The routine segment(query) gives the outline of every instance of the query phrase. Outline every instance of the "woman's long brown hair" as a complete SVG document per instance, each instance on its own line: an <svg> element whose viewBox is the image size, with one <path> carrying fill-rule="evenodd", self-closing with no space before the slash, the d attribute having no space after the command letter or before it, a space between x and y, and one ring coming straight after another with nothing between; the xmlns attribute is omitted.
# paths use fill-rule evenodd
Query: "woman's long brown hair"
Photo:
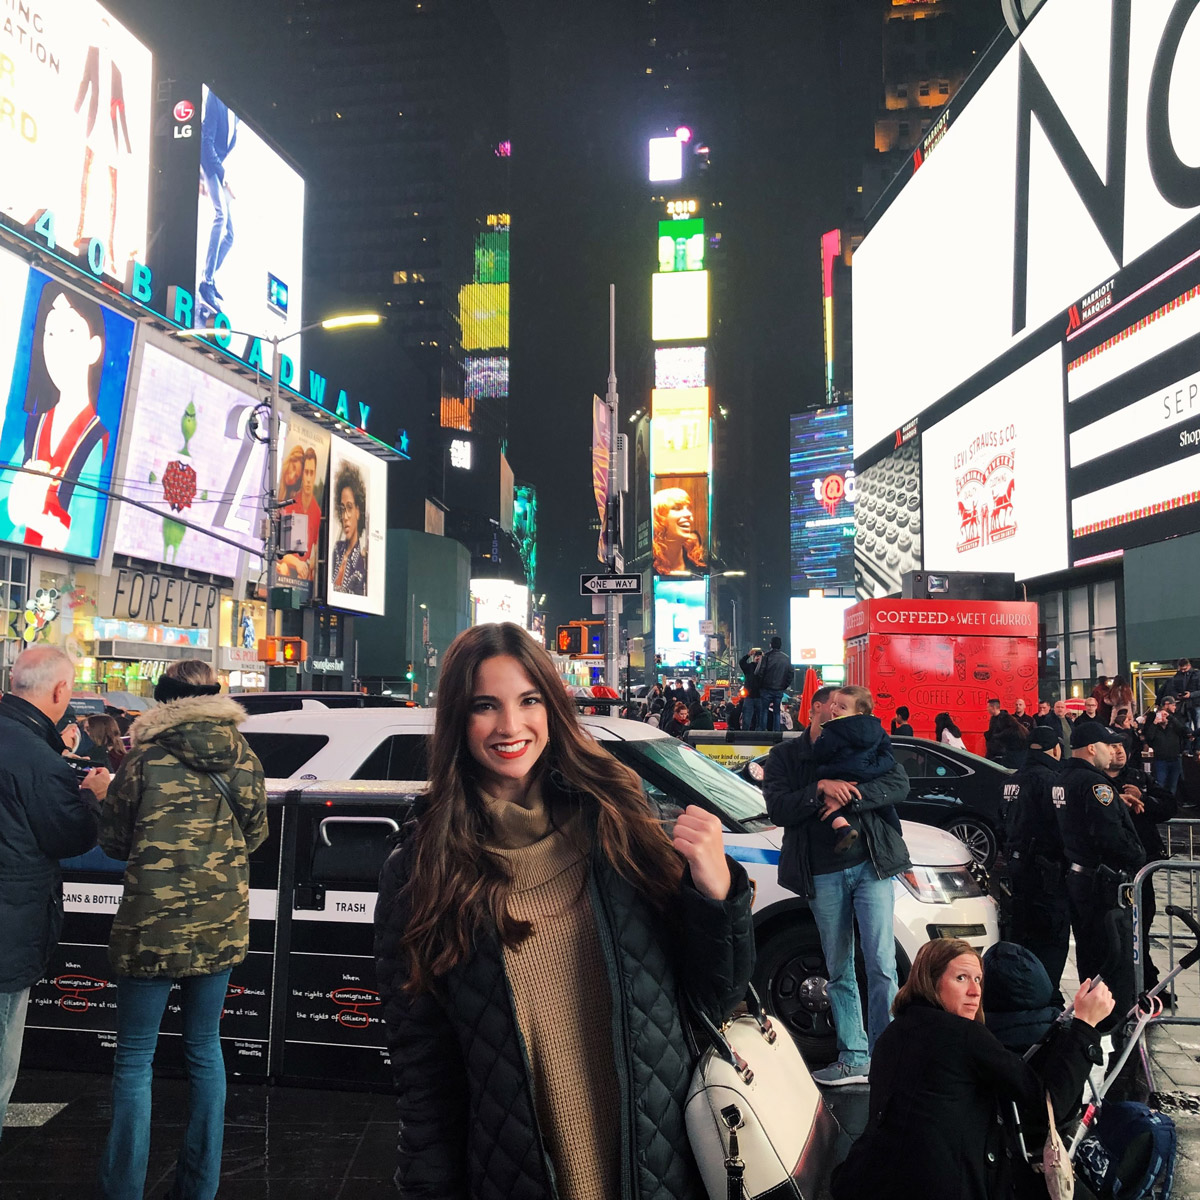
<svg viewBox="0 0 1200 1200"><path fill-rule="evenodd" d="M474 784L476 767L465 740L474 697L475 675L481 663L496 656L514 657L542 695L547 714L548 745L534 768L543 779L550 771L594 822L596 843L602 856L656 906L664 909L682 881L683 862L650 809L637 777L582 731L572 702L547 653L514 623L477 625L457 637L445 654L438 690L435 727L430 746L428 804L414 830L410 874L401 896L408 915L402 941L409 968L406 991L423 992L469 955L478 929L492 924L505 947L515 946L532 932L530 923L513 919L508 910L510 875L498 857L483 852L492 830Z"/></svg>

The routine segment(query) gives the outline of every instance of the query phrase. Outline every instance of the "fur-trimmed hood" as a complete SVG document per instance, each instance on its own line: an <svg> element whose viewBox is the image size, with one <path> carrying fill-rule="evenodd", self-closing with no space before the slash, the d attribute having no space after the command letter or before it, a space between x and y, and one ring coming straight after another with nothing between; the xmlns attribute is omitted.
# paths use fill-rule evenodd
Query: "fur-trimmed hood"
<svg viewBox="0 0 1200 1200"><path fill-rule="evenodd" d="M210 772L227 771L237 758L237 743L242 740L236 729L247 717L246 711L227 695L191 697L161 704L139 716L131 726L130 734L134 747L152 742L160 745L192 769Z"/></svg>

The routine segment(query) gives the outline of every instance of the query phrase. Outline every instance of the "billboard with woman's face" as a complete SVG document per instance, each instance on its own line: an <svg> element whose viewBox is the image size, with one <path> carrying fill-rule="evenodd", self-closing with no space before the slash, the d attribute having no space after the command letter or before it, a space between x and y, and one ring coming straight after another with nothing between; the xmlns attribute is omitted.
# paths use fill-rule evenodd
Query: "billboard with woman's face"
<svg viewBox="0 0 1200 1200"><path fill-rule="evenodd" d="M331 439L330 470L330 526L328 564L328 604L364 613L384 614L385 606L387 463L334 435Z"/></svg>
<svg viewBox="0 0 1200 1200"><path fill-rule="evenodd" d="M0 253L0 400L3 404L0 444L0 468L0 540L91 558L99 554L116 451L134 330L134 322L38 272L14 256Z"/></svg>
<svg viewBox="0 0 1200 1200"><path fill-rule="evenodd" d="M651 514L654 573L658 575L673 575L706 574L708 570L708 476L654 477L651 501Z"/></svg>
<svg viewBox="0 0 1200 1200"><path fill-rule="evenodd" d="M276 566L276 584L301 590L306 598L311 597L313 582L317 575L319 540L323 516L329 509L326 497L331 433L320 426L288 412L282 415L276 501L282 518L292 518L281 524L280 556Z"/></svg>

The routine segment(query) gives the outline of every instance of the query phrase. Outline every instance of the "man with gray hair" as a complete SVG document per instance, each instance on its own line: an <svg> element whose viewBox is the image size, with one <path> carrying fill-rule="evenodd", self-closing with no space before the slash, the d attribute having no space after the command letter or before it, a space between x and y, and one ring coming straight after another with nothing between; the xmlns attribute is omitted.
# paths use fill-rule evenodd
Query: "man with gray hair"
<svg viewBox="0 0 1200 1200"><path fill-rule="evenodd" d="M0 1127L17 1076L30 986L43 975L60 933L62 917L62 882L58 859L88 852L97 842L97 803L105 797L111 776L104 768L91 768L80 780L62 755L63 744L55 728L69 706L75 666L67 654L56 647L40 646L22 651L11 669L11 691L0 697Z"/></svg>

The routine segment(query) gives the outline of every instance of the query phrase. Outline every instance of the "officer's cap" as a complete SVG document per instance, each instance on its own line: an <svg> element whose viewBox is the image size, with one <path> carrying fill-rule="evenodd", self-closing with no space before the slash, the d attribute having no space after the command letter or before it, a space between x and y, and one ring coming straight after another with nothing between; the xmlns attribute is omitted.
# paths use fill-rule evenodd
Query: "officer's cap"
<svg viewBox="0 0 1200 1200"><path fill-rule="evenodd" d="M1049 725L1036 725L1030 734L1028 741L1029 746L1045 750L1049 750L1061 744L1061 734Z"/></svg>
<svg viewBox="0 0 1200 1200"><path fill-rule="evenodd" d="M1123 735L1095 721L1082 720L1076 723L1072 730L1070 742L1072 749L1082 748L1096 743L1121 744L1125 741Z"/></svg>

